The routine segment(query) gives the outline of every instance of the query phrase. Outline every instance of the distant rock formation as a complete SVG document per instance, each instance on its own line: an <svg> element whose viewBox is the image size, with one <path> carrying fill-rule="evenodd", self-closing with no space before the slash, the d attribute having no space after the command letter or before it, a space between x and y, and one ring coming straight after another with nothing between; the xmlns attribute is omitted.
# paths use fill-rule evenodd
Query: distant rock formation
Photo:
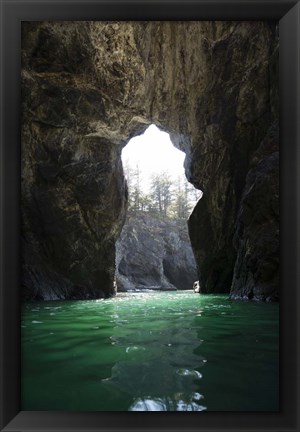
<svg viewBox="0 0 300 432"><path fill-rule="evenodd" d="M22 22L22 299L83 298L108 297L114 295L115 245L125 220L127 191L121 164L121 151L131 137L143 133L152 122L169 133L173 144L186 153L185 167L188 180L205 193L189 218L189 231L203 293L231 293L232 298L275 300L279 298L278 262L279 254L278 181L279 176L278 153L278 23L268 21L208 22L75 22ZM168 259L165 263L165 276L170 263Z"/></svg>
<svg viewBox="0 0 300 432"><path fill-rule="evenodd" d="M169 219L159 219L146 214L138 214L128 216L119 239L116 245L116 278L118 291L136 289L180 290L191 289L192 284L197 276L196 264L191 246L186 221L173 221Z"/></svg>

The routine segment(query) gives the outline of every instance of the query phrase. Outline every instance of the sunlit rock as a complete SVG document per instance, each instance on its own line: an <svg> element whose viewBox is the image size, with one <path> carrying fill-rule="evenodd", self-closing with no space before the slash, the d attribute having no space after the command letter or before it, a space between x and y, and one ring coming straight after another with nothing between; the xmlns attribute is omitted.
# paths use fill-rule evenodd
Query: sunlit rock
<svg viewBox="0 0 300 432"><path fill-rule="evenodd" d="M189 289L194 280L197 276L196 265L188 234L187 226L185 221L173 221L169 219L163 220L146 214L129 215L116 246L117 253L116 258L116 274L118 290L139 289L159 289L166 290Z"/></svg>

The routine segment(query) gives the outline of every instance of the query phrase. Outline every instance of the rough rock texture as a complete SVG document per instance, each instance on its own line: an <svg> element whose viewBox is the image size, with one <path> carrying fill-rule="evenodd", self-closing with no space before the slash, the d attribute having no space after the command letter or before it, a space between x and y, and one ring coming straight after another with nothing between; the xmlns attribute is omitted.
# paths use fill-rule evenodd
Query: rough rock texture
<svg viewBox="0 0 300 432"><path fill-rule="evenodd" d="M271 127L275 137L278 132L278 91L277 87L278 37L275 24L271 22L32 22L22 24L22 190L23 298L81 298L113 295L114 245L123 225L126 205L126 190L120 160L121 149L132 136L142 133L151 122L170 133L173 144L186 152L186 173L189 180L205 193L189 219L189 229L203 292L229 292L232 287L232 297L277 298L279 289L275 275L278 270L278 218L276 210L278 167L275 162L278 146L275 139L268 145ZM274 192L274 200L264 199Z"/></svg>
<svg viewBox="0 0 300 432"><path fill-rule="evenodd" d="M196 264L191 246L186 222L159 219L145 214L128 215L120 237L117 242L116 247L116 279L118 290L137 289L141 289L145 288L152 289L172 290L177 289L192 289L192 286L197 277Z"/></svg>
<svg viewBox="0 0 300 432"><path fill-rule="evenodd" d="M240 260L244 253L242 242L236 239L234 246L232 241L237 215L241 210L241 199L253 155L260 146L272 123L276 125L278 111L277 88L277 47L272 28L262 24L247 23L235 27L228 37L222 36L210 44L211 55L206 58L212 74L207 73L206 89L200 98L197 112L199 120L199 142L191 146L191 155L187 160L187 166L192 182L204 191L204 195L193 212L189 222L191 239L199 265L200 278L202 289L207 292L228 292L232 282L234 264L236 259ZM261 221L256 220L257 227L253 224L249 232L244 231L244 242L249 233L255 243L258 232L260 242L267 244L269 235L261 225ZM243 280L238 284L235 276L232 288L236 297L243 296ZM265 190L261 189L259 206L267 206L264 194L268 189L267 185ZM273 171L275 184L280 171ZM274 216L266 209L265 213L271 220ZM272 289L278 292L278 288L272 282ZM260 257L268 262L270 256ZM256 288L253 283L251 289L249 284L248 290ZM252 188L250 182L246 188Z"/></svg>
<svg viewBox="0 0 300 432"><path fill-rule="evenodd" d="M258 150L254 153L250 166L235 227L234 243L238 253L235 265L231 293L231 298L257 299L271 301L278 300L279 272L279 169L278 135L276 130L271 129L269 134L262 143Z"/></svg>
<svg viewBox="0 0 300 432"><path fill-rule="evenodd" d="M93 70L90 41L86 28L82 25L82 32L73 24L42 25L32 24L23 26L23 37L24 49L22 79L23 84L22 175L22 211L23 265L23 295L26 299L89 298L108 296L114 293L113 283L115 254L114 246L125 218L126 188L120 156L119 138L115 142L104 134L95 134L90 125L107 115L102 91L94 85L91 77Z"/></svg>

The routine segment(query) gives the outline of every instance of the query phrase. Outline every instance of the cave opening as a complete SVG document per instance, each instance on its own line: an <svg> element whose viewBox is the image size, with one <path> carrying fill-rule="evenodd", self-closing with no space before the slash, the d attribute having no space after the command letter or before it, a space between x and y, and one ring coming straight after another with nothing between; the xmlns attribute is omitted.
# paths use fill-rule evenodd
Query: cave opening
<svg viewBox="0 0 300 432"><path fill-rule="evenodd" d="M116 244L116 281L118 291L161 290L179 290L192 289L194 281L198 279L196 264L188 233L187 220L195 205L202 196L202 192L189 183L185 175L184 165L185 153L174 146L168 133L161 130L152 123L144 133L131 139L123 149L122 154L122 162L128 190L128 200L126 220L119 238Z"/></svg>

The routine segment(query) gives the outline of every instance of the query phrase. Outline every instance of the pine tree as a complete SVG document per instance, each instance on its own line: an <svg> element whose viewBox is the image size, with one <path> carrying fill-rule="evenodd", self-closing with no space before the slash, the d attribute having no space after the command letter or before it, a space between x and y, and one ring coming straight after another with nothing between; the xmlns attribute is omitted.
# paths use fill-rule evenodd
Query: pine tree
<svg viewBox="0 0 300 432"><path fill-rule="evenodd" d="M152 175L150 182L150 189L149 193L144 190L142 186L142 173L138 164L133 169L128 159L124 164L124 173L127 180L129 194L128 203L129 210L136 212L148 212L149 214L176 219L187 220L198 199L202 196L202 192L196 189L185 179L178 177L177 180L172 179L167 171L160 172Z"/></svg>
<svg viewBox="0 0 300 432"><path fill-rule="evenodd" d="M163 173L154 174L151 179L151 187L150 196L153 203L153 206L157 213L161 215L168 216L168 211L173 199L172 187L173 185L171 178L167 172L161 172Z"/></svg>

